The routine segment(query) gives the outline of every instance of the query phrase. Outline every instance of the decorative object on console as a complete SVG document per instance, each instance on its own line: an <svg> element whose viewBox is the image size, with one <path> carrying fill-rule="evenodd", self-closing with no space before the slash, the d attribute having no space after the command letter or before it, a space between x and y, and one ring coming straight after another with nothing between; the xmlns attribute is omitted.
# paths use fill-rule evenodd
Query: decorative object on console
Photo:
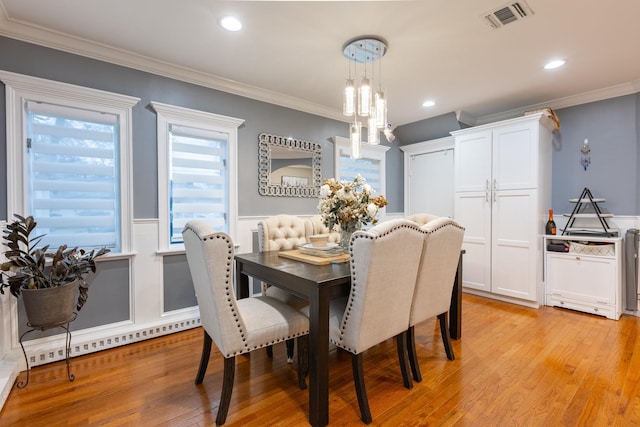
<svg viewBox="0 0 640 427"><path fill-rule="evenodd" d="M614 214L604 212L597 203L604 203L606 199L600 198L594 198L589 188L585 187L582 192L579 198L568 200L572 203L575 203L575 207L570 215L562 234L565 235L581 235L613 237L618 236L619 230L610 226L606 218L612 218Z"/></svg>
<svg viewBox="0 0 640 427"><path fill-rule="evenodd" d="M323 223L331 230L339 228L341 235L341 244L346 251L352 233L369 223L376 224L379 209L387 205L387 201L383 195L372 197L374 191L362 176L358 174L352 181L343 180L339 181L333 178L326 179L320 190L320 200L317 211L321 214Z"/></svg>
<svg viewBox="0 0 640 427"><path fill-rule="evenodd" d="M349 61L349 69L343 95L343 114L348 117L353 116L354 120L350 125L350 139L352 147L351 158L359 158L360 152L359 148L362 143L362 128L363 122L358 119L365 120L368 131L368 143L375 145L380 143L379 132L384 130L388 141L393 140L391 130L387 131L387 110L386 98L382 89L381 68L381 59L387 51L387 44L379 37L358 37L347 42L343 47L343 54ZM354 62L354 73L358 63L364 64L364 74L357 87L351 75L351 62ZM378 77L378 90L375 90L375 66L371 65L371 77L367 76L367 64L378 61L379 70Z"/></svg>

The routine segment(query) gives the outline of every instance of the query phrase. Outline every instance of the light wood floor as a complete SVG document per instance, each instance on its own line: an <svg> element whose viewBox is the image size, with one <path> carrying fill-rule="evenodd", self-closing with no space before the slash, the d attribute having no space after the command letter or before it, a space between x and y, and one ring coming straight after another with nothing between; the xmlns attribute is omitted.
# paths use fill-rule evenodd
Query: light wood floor
<svg viewBox="0 0 640 427"><path fill-rule="evenodd" d="M447 361L435 319L416 328L419 356L424 380L411 390L403 388L397 363L394 343L389 341L367 352L364 361L366 382L374 425L395 426L435 425L444 426L621 426L640 425L640 345L638 341L639 318L624 315L619 322L581 313L546 307L534 310L465 294L463 301L463 337L453 343L457 360ZM202 330L198 329L73 359L72 370L76 377L75 382L67 382L64 362L37 367L32 370L31 383L23 390L13 389L0 415L0 426L72 425L193 426L214 426L222 376L222 357L214 350L203 386L193 385L201 349ZM236 379L227 426L307 426L308 392L297 389L294 365L286 364L284 346L274 348L274 360L268 359L262 350L237 358ZM331 356L330 385L330 424L339 426L361 425L348 354L334 351Z"/></svg>

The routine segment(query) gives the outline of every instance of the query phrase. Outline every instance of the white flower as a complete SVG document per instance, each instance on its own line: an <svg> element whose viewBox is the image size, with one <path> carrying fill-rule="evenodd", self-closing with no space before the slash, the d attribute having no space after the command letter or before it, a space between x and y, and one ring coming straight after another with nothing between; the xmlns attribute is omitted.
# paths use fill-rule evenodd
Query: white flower
<svg viewBox="0 0 640 427"><path fill-rule="evenodd" d="M321 198L325 198L329 196L331 192L330 186L326 184L325 184L320 187L320 196Z"/></svg>
<svg viewBox="0 0 640 427"><path fill-rule="evenodd" d="M370 202L367 206L367 212L368 216L373 217L378 213L378 208L375 204L371 203Z"/></svg>
<svg viewBox="0 0 640 427"><path fill-rule="evenodd" d="M362 191L368 194L371 194L373 190L372 191L372 187L368 184L364 184L363 189Z"/></svg>

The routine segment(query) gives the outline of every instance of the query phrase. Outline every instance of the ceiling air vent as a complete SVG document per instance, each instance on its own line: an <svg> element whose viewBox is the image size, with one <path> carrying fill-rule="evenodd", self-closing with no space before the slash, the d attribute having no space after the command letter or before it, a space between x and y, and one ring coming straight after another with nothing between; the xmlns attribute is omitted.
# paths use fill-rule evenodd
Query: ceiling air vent
<svg viewBox="0 0 640 427"><path fill-rule="evenodd" d="M486 13L482 15L487 24L496 29L525 18L534 14L533 12L524 1L519 1L517 2L513 2L501 7Z"/></svg>

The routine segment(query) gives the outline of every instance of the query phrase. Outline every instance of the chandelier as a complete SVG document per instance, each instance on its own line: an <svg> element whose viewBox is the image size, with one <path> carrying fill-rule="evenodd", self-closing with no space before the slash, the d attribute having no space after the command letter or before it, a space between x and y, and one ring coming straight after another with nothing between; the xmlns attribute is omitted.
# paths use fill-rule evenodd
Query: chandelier
<svg viewBox="0 0 640 427"><path fill-rule="evenodd" d="M386 44L382 39L374 37L360 37L347 42L343 47L343 55L348 59L349 71L346 81L343 96L343 115L354 118L350 125L351 158L360 158L360 147L362 143L362 132L363 122L366 123L368 139L367 144L376 145L380 143L380 131L384 130L387 124L387 107L385 95L382 89L381 68L381 59L385 54L387 50ZM363 74L357 86L352 77L352 63L353 65L353 75L357 73L358 64L363 64ZM378 68L378 76L375 73L376 64Z"/></svg>

